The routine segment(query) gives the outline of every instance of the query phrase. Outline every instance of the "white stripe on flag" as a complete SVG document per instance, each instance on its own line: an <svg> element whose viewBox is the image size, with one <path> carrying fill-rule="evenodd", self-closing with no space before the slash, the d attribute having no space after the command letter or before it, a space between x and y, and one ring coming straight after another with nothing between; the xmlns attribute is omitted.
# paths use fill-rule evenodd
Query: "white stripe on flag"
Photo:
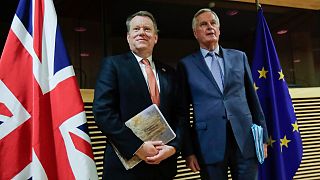
<svg viewBox="0 0 320 180"><path fill-rule="evenodd" d="M12 114L13 115L10 119L10 121L7 121L1 124L0 129L0 140L14 130L19 126L29 119L31 116L19 101L15 96L8 88L4 83L4 82L0 80L0 90L1 94L0 98L0 102L3 102Z"/></svg>
<svg viewBox="0 0 320 180"><path fill-rule="evenodd" d="M59 128L63 137L67 151L69 161L73 172L75 177L75 179L98 179L95 163L93 159L76 149L70 136L70 132L74 133L85 140L89 143L90 143L90 139L87 134L78 132L77 127L83 125L86 121L86 117L84 112L82 112L65 121Z"/></svg>
<svg viewBox="0 0 320 180"><path fill-rule="evenodd" d="M35 78L39 84L43 93L44 94L50 91L56 87L60 82L66 79L75 75L72 66L69 66L60 71L53 76L53 74L49 76L48 69L53 69L53 67L48 68L48 64L47 59L43 59L41 64L33 48L33 38L25 28L23 24L17 16L15 14L11 28L21 42L22 44L29 53L31 56L33 60L33 73L35 77ZM53 58L52 61L54 60Z"/></svg>
<svg viewBox="0 0 320 180"><path fill-rule="evenodd" d="M47 180L48 178L42 165L34 151L34 149L32 149L32 162L29 164L20 172L12 179L17 180L24 180L32 178L32 180Z"/></svg>

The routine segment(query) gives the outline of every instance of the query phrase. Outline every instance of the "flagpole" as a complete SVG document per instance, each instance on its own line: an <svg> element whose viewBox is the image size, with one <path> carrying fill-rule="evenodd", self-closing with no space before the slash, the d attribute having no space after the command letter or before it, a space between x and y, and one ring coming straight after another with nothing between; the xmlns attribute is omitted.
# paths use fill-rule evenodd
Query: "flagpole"
<svg viewBox="0 0 320 180"><path fill-rule="evenodd" d="M257 12L261 6L259 2L259 0L255 0L256 4L256 6Z"/></svg>

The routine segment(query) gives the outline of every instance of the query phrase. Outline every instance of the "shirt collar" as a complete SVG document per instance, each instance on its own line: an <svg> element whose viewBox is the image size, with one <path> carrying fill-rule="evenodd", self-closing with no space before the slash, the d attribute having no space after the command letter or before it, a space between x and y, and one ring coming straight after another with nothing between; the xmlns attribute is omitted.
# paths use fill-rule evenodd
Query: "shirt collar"
<svg viewBox="0 0 320 180"><path fill-rule="evenodd" d="M138 62L139 64L143 58L137 55L133 52L132 52ZM152 57L152 55L147 58L151 65L152 63L153 65Z"/></svg>
<svg viewBox="0 0 320 180"><path fill-rule="evenodd" d="M206 58L206 56L209 52L213 52L217 55L220 56L220 52L219 54L220 50L220 48L218 45L217 48L216 48L212 51L207 51L209 50L200 47L200 50L204 58L205 56Z"/></svg>

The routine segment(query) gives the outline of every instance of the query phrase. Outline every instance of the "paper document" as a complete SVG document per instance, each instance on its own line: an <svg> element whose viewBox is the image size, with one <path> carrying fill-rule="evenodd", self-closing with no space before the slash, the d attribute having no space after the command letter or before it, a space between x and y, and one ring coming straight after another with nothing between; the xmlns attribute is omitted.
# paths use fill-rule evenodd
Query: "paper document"
<svg viewBox="0 0 320 180"><path fill-rule="evenodd" d="M166 144L176 137L176 135L167 122L157 106L157 105L153 104L130 119L124 124L133 131L135 135L143 141L161 141ZM127 170L132 168L140 162L142 161L136 156L128 160L124 158L113 144L112 145L120 160L124 166Z"/></svg>

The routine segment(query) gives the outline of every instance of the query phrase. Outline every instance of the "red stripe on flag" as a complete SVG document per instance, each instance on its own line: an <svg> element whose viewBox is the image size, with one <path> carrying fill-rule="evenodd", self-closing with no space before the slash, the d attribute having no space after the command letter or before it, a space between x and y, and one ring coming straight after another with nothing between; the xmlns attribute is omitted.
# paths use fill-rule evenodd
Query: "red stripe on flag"
<svg viewBox="0 0 320 180"><path fill-rule="evenodd" d="M36 81L34 79L32 69L32 58L23 46L12 30L10 30L8 36L1 58L0 65L0 75L1 79L10 90L20 102L29 113L31 114L33 107L33 85Z"/></svg>
<svg viewBox="0 0 320 180"><path fill-rule="evenodd" d="M74 144L76 149L90 157L92 159L94 159L94 156L92 152L91 145L91 144L86 141L78 136L70 132L71 133L69 133L72 139L73 143Z"/></svg>
<svg viewBox="0 0 320 180"><path fill-rule="evenodd" d="M38 157L42 165L46 172L48 179L75 179L70 164L66 150L65 143L60 132L59 128L52 129L53 122L50 116L46 119L42 117L38 125L37 130L40 131L36 133L39 139L38 143L33 146Z"/></svg>
<svg viewBox="0 0 320 180"><path fill-rule="evenodd" d="M7 39L1 58L0 65L0 78L11 92L19 101L26 110L32 115L32 108L33 86L32 59L12 30L10 30ZM0 168L0 179L11 179L31 162L32 139L32 118L31 118L0 140L0 155L1 159Z"/></svg>
<svg viewBox="0 0 320 180"><path fill-rule="evenodd" d="M37 54L40 61L42 60L42 40L43 30L44 12L44 1L42 0L35 0L34 11L34 32L33 36L34 40L34 49L36 54Z"/></svg>
<svg viewBox="0 0 320 180"><path fill-rule="evenodd" d="M10 111L4 104L0 102L0 114L8 117L12 117L13 115Z"/></svg>
<svg viewBox="0 0 320 180"><path fill-rule="evenodd" d="M42 155L39 158L47 174L49 179L74 179L74 177L66 150L65 143L63 139L59 128L63 122L77 114L83 111L83 105L78 88L75 77L73 76L59 83L53 90L46 94L40 97L39 102L38 109L34 110L39 114L39 122L34 124L35 131L34 132L34 140L39 143L35 147L36 154ZM57 173L57 168L59 170Z"/></svg>
<svg viewBox="0 0 320 180"><path fill-rule="evenodd" d="M0 155L1 159L0 168L0 180L12 179L17 174L25 168L31 161L32 148L31 145L31 121L30 119L24 123L8 135L4 137L4 138L0 140Z"/></svg>
<svg viewBox="0 0 320 180"><path fill-rule="evenodd" d="M82 98L81 100L80 90L77 84L76 77L72 76L58 84L57 87L50 92L50 98L52 109L52 113L54 116L54 122L57 127L58 127L67 119L68 119L81 112L85 110L84 109Z"/></svg>
<svg viewBox="0 0 320 180"><path fill-rule="evenodd" d="M33 126L34 130L33 136L34 142L38 142L34 146L35 151L46 172L49 179L73 179L75 178L72 171L68 158L64 141L60 131L59 126L67 119L61 119L57 120L53 110L61 114L65 114L68 110L68 108L65 108L63 104L64 100L60 100L58 105L52 102L52 91L49 92L43 95L39 95L42 93L38 93L39 97L35 96L35 101L39 103L34 110L38 117L35 121ZM56 88L60 86L58 85Z"/></svg>

